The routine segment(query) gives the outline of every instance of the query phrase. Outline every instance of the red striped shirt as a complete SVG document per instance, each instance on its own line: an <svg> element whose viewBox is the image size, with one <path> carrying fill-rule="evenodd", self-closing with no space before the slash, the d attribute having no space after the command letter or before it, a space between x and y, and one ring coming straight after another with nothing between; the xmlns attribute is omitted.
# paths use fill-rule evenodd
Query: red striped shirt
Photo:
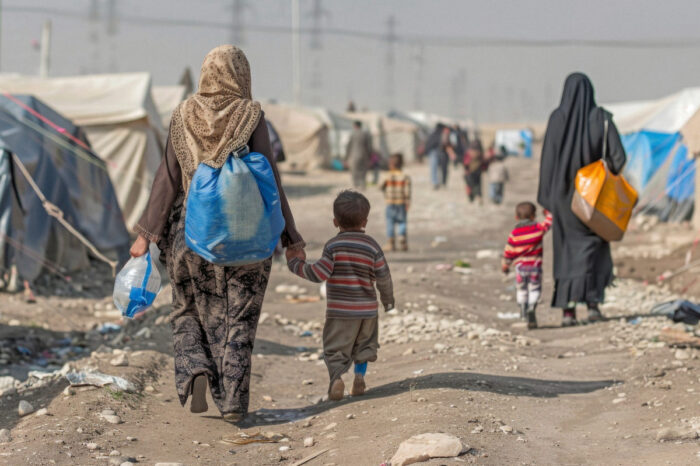
<svg viewBox="0 0 700 466"><path fill-rule="evenodd" d="M518 223L509 236L503 257L504 263L508 265L523 265L528 266L541 267L542 263L543 253L542 241L545 234L551 228L552 222L552 218L551 213L546 212L546 217L544 221L540 223L532 221L525 221Z"/></svg>

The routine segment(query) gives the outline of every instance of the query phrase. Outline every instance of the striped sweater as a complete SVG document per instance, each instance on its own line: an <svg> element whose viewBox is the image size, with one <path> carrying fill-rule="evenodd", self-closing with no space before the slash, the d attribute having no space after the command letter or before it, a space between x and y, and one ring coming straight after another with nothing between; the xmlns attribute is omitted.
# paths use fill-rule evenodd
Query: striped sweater
<svg viewBox="0 0 700 466"><path fill-rule="evenodd" d="M314 263L308 263L298 258L292 258L288 264L290 271L303 278L316 283L327 281L327 317L350 319L362 319L376 317L378 308L377 294L375 290L375 282L380 294L385 310L391 310L394 306L393 286L388 264L380 247L374 239L362 232L341 232L325 245L321 259Z"/></svg>
<svg viewBox="0 0 700 466"><path fill-rule="evenodd" d="M411 178L400 170L391 170L381 186L381 188L384 193L385 199L388 205L406 205L410 203L411 197Z"/></svg>
<svg viewBox="0 0 700 466"><path fill-rule="evenodd" d="M529 220L522 221L516 225L510 235L504 252L503 261L506 265L519 265L535 267L542 267L543 248L542 243L545 233L551 228L552 222L552 216L550 212L545 212L546 216L545 220L540 223Z"/></svg>

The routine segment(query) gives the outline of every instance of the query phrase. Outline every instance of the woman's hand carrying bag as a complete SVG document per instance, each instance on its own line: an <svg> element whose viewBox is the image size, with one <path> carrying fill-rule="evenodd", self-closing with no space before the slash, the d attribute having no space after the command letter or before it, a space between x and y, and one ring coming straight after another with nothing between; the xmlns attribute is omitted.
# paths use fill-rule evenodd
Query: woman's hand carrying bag
<svg viewBox="0 0 700 466"><path fill-rule="evenodd" d="M607 241L618 241L622 239L628 225L633 209L637 202L638 195L635 189L626 181L622 175L615 175L609 170L606 159L607 145L608 123L607 118L604 123L603 149L602 158L578 170L575 180L575 189L572 200L572 211L586 226L603 239Z"/></svg>

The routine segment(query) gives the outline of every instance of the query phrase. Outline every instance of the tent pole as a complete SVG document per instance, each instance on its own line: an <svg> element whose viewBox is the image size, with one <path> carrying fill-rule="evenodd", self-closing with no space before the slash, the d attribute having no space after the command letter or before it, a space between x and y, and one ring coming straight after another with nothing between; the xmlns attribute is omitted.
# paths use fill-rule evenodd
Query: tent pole
<svg viewBox="0 0 700 466"><path fill-rule="evenodd" d="M52 30L52 25L50 19L44 22L42 29L39 73L40 77L47 78L49 74L50 64L51 28Z"/></svg>
<svg viewBox="0 0 700 466"><path fill-rule="evenodd" d="M296 105L301 105L301 80L300 57L300 40L299 31L300 21L299 0L292 0L292 46L293 88L293 97Z"/></svg>

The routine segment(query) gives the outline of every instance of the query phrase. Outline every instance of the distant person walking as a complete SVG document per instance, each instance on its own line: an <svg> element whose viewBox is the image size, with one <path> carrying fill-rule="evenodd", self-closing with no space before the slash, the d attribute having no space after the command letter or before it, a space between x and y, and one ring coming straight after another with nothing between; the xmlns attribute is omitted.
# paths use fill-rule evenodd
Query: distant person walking
<svg viewBox="0 0 700 466"><path fill-rule="evenodd" d="M345 161L348 167L351 172L353 185L357 189L366 189L366 178L368 170L370 166L372 154L372 143L370 134L363 130L361 121L355 121L353 124L353 130L347 145Z"/></svg>
<svg viewBox="0 0 700 466"><path fill-rule="evenodd" d="M410 176L403 172L403 153L396 153L389 157L389 171L381 186L386 202L386 221L388 242L384 249L386 251L393 251L397 249L396 238L398 228L398 249L402 251L408 251L407 224L407 215L410 208L411 198L411 180Z"/></svg>
<svg viewBox="0 0 700 466"><path fill-rule="evenodd" d="M449 172L449 164L450 160L455 160L457 156L455 152L454 143L451 139L452 130L449 127L442 124L438 124L426 143L426 151L429 157L431 180L435 190L446 186Z"/></svg>
<svg viewBox="0 0 700 466"><path fill-rule="evenodd" d="M476 202L483 203L482 182L483 171L485 164L484 152L481 141L478 138L471 142L467 151L464 157L464 176L466 187L466 192L470 203Z"/></svg>
<svg viewBox="0 0 700 466"><path fill-rule="evenodd" d="M489 184L489 198L494 204L498 205L503 202L505 187L505 183L509 181L509 173L506 167L505 162L507 154L504 146L501 146L499 151L496 151L495 145L490 148L487 160L487 176Z"/></svg>
<svg viewBox="0 0 700 466"><path fill-rule="evenodd" d="M616 126L612 123L612 115L595 104L593 87L588 77L580 72L567 76L560 105L550 116L544 141L541 162L538 202L553 214L553 257L555 286L551 306L563 309L562 326L576 325L576 305L581 302L588 305L588 321L596 321L603 318L598 305L604 301L605 289L613 281L613 265L609 243L595 234L576 217L571 209L575 177L579 169L601 158L603 148L604 120L610 122L607 140L608 153L607 160L610 170L617 175L627 160Z"/></svg>
<svg viewBox="0 0 700 466"><path fill-rule="evenodd" d="M226 44L216 48L207 54L202 67L198 91L174 110L164 157L155 176L150 197L144 213L135 228L139 236L131 248L131 255L137 258L147 253L150 241L156 243L162 252L172 286L173 303L170 318L173 331L175 382L180 402L184 406L191 395L190 410L194 413L207 412L206 391L208 385L214 402L227 422L240 422L248 412L252 354L256 331L271 268L271 258L245 266L218 266L208 262L187 247L185 239L185 198L194 173L200 164L221 168L231 153L247 146L251 151L261 153L270 163L277 185L286 226L281 236L282 245L301 254L304 242L297 230L277 172L265 119L259 103L252 100L250 66L242 50Z"/></svg>

